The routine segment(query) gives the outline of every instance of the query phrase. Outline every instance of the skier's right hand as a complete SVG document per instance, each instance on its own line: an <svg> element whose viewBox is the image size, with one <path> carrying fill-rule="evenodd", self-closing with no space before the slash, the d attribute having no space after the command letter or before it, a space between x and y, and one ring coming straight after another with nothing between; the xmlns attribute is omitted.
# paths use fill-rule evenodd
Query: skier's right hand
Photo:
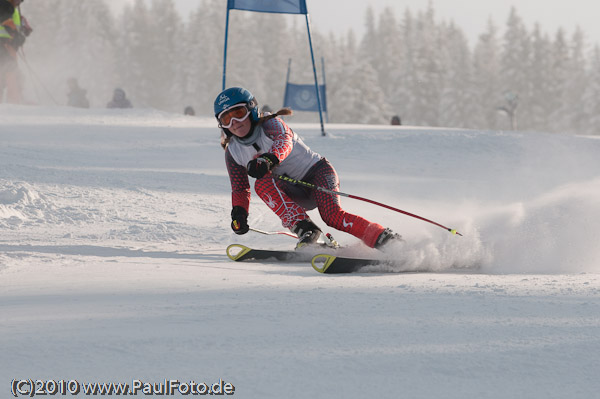
<svg viewBox="0 0 600 399"><path fill-rule="evenodd" d="M247 222L248 214L244 208L240 206L234 206L231 213L232 220L231 227L234 232L239 235L245 234L249 231L249 227Z"/></svg>

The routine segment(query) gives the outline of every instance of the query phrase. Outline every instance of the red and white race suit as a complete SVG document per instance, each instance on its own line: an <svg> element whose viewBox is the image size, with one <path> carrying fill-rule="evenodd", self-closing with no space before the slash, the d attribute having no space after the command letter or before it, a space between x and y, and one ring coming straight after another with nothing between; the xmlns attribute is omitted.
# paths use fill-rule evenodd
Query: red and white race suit
<svg viewBox="0 0 600 399"><path fill-rule="evenodd" d="M333 166L324 158L310 149L295 132L280 118L273 118L255 127L253 132L247 137L243 138L232 136L224 154L232 188L232 205L242 207L248 211L251 196L250 187L246 166L250 161L265 153L271 153L278 158L280 164L273 168L272 172L278 175L284 175L335 191L339 191L339 178ZM345 211L341 208L339 196L289 183L275 177L270 172L255 182L255 192L280 218L285 228L292 229L299 221L309 218L306 211L311 209L318 208L321 218L328 226L353 235L362 240L367 246L373 247L378 237L385 230L382 226Z"/></svg>

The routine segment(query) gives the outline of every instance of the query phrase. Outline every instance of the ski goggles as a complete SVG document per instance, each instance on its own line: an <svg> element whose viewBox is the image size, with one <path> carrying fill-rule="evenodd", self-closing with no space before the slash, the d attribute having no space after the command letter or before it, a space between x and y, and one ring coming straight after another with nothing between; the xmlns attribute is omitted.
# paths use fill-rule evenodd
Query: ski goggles
<svg viewBox="0 0 600 399"><path fill-rule="evenodd" d="M217 118L219 122L221 128L225 128L227 129L231 127L234 120L242 122L248 118L250 112L245 104L238 104L227 109L223 111L219 114Z"/></svg>

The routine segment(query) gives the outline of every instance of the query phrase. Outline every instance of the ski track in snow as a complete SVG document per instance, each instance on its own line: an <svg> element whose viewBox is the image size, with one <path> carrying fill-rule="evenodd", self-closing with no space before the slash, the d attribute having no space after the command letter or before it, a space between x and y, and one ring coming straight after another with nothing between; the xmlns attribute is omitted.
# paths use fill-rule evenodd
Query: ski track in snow
<svg viewBox="0 0 600 399"><path fill-rule="evenodd" d="M396 266L371 266L352 276L321 276L305 263L234 263L225 258L224 247L233 242L264 248L290 248L295 242L288 237L251 234L239 237L229 231L230 188L213 118L192 118L149 110L109 111L0 105L0 325L1 383L6 391L12 378L44 378L126 382L136 378L157 382L171 378L214 382L222 378L236 386L236 398L366 397L466 397L591 398L598 394L600 335L600 207L600 141L597 137L384 126L328 125L329 137L321 138L318 125L290 123L312 148L332 161L341 177L341 191L377 200L457 229L464 237L455 236L433 225L359 201L342 198L343 207L402 233L405 242L392 245L385 254ZM253 195L249 224L265 230L282 230L279 220ZM329 230L350 255L370 256L376 253L345 233ZM317 212L310 216L324 227Z"/></svg>

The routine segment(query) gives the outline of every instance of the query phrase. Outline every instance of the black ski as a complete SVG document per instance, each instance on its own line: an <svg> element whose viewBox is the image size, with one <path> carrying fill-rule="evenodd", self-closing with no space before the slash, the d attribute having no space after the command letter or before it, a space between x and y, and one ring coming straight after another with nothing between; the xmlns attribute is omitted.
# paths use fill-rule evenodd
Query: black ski
<svg viewBox="0 0 600 399"><path fill-rule="evenodd" d="M345 257L328 254L318 254L313 257L311 263L313 267L317 272L325 274L340 274L360 272L362 267L369 266L378 265L401 266L403 262L399 262L388 259L369 259L350 257ZM430 271L422 269L418 270L396 270L392 271L383 269L379 272L386 273L426 273ZM369 270L372 272L376 272L379 270Z"/></svg>
<svg viewBox="0 0 600 399"><path fill-rule="evenodd" d="M358 271L361 268L365 266L383 264L387 262L383 260L373 259L367 259L344 257L326 254L318 254L312 258L311 264L316 271L326 274L333 274L350 273Z"/></svg>
<svg viewBox="0 0 600 399"><path fill-rule="evenodd" d="M229 258L234 261L256 261L272 259L290 262L296 262L311 261L315 254L321 252L329 252L333 253L340 247L332 247L327 244L321 243L314 247L312 246L306 248L302 248L298 250L275 250L255 249L239 244L232 244L227 247L226 253Z"/></svg>
<svg viewBox="0 0 600 399"><path fill-rule="evenodd" d="M250 248L240 244L230 244L226 250L227 256L234 261L261 260L274 259L282 261L301 261L310 259L312 255L292 250L267 250Z"/></svg>

